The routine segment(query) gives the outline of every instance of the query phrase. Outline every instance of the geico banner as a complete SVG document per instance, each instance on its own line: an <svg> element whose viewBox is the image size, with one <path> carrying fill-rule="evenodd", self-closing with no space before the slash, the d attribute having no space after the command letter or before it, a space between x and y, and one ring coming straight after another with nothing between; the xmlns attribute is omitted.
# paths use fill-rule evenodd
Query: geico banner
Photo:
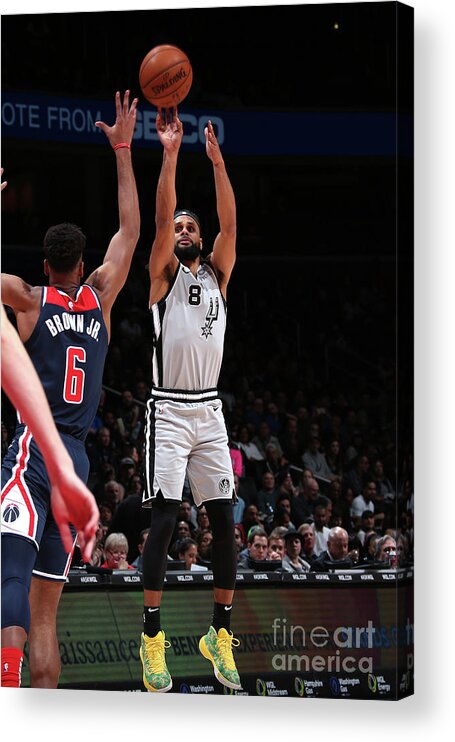
<svg viewBox="0 0 455 742"><path fill-rule="evenodd" d="M225 154L266 155L310 155L413 156L412 118L408 116L396 116L395 112L338 112L272 111L240 111L187 109L183 106L179 112L184 128L183 142L187 150L199 150L205 146L204 129L210 117L214 125ZM105 145L105 135L94 125L98 119L113 124L114 118L113 100L77 99L3 91L1 109L3 138L42 141ZM155 126L156 109L145 102L140 102L137 114L137 123L134 139L136 147L160 148Z"/></svg>

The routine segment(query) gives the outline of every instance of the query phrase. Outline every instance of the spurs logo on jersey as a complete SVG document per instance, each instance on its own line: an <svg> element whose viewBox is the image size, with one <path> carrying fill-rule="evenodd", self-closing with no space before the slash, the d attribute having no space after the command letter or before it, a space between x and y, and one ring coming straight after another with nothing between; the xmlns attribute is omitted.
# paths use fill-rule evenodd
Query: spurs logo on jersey
<svg viewBox="0 0 455 742"><path fill-rule="evenodd" d="M153 376L153 387L170 390L216 390L222 361L225 329L226 325L226 306L215 275L209 264L203 263L199 267L195 276L187 267L180 264L168 293L161 301L151 307L154 333Z"/></svg>
<svg viewBox="0 0 455 742"><path fill-rule="evenodd" d="M210 305L205 320L205 324L202 328L202 336L208 339L209 335L212 335L212 323L218 319L219 305L219 301L217 296L214 303L212 297L210 300ZM213 309L215 305L215 310Z"/></svg>

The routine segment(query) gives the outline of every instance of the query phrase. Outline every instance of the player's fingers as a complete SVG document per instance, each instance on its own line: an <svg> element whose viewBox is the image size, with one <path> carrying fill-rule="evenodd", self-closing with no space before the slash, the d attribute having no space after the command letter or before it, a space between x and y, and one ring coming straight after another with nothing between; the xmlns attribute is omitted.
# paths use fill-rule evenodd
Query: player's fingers
<svg viewBox="0 0 455 742"><path fill-rule="evenodd" d="M97 507L93 509L92 514L86 524L84 528L85 537L90 538L95 535L98 527L99 519L99 512Z"/></svg>
<svg viewBox="0 0 455 742"><path fill-rule="evenodd" d="M96 121L95 124L95 126L99 128L106 133L107 129L109 128L104 122L100 121Z"/></svg>
<svg viewBox="0 0 455 742"><path fill-rule="evenodd" d="M130 91L126 90L124 95L123 104L123 112L125 116L127 116L129 107L129 99Z"/></svg>
<svg viewBox="0 0 455 742"><path fill-rule="evenodd" d="M121 114L121 102L120 93L118 90L115 95L115 99L116 113L117 119Z"/></svg>
<svg viewBox="0 0 455 742"><path fill-rule="evenodd" d="M136 116L136 110L139 100L137 97L133 99L130 109L129 113L132 117Z"/></svg>
<svg viewBox="0 0 455 742"><path fill-rule="evenodd" d="M93 551L95 543L95 535L88 539L85 536L81 531L78 535L78 540L82 558L83 562L87 563L90 561Z"/></svg>
<svg viewBox="0 0 455 742"><path fill-rule="evenodd" d="M209 119L208 124L209 131L214 141L216 141L216 133L213 124L211 120L210 121Z"/></svg>

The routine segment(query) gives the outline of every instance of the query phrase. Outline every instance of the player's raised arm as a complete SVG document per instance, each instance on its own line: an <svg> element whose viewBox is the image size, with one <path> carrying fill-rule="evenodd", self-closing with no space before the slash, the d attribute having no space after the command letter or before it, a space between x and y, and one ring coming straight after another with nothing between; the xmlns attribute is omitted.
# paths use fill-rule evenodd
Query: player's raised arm
<svg viewBox="0 0 455 742"><path fill-rule="evenodd" d="M116 120L112 127L98 120L95 125L103 130L115 152L117 169L118 191L119 228L110 243L102 265L86 280L99 291L101 303L107 319L110 309L126 280L130 267L133 254L139 238L140 230L140 216L137 190L130 149L135 127L137 98L129 106L129 91L125 91L122 104L119 91L116 95Z"/></svg>
<svg viewBox="0 0 455 742"><path fill-rule="evenodd" d="M157 112L156 127L159 138L163 146L163 160L156 192L156 200L155 217L156 231L149 262L149 268L151 284L150 304L154 303L165 293L166 287L177 267L178 261L174 254L175 233L174 228L174 214L176 206L176 190L175 185L177 161L183 134L183 128L176 109L170 110L161 109Z"/></svg>
<svg viewBox="0 0 455 742"><path fill-rule="evenodd" d="M212 162L214 174L217 208L220 230L215 240L211 262L217 273L221 291L225 295L226 288L235 263L236 255L236 206L234 192L229 178L226 169L217 138L211 120L205 129L206 147L207 155Z"/></svg>
<svg viewBox="0 0 455 742"><path fill-rule="evenodd" d="M94 497L75 473L73 463L57 431L44 391L34 367L16 331L10 322L1 304L2 388L33 434L44 458L51 485L51 506L65 548L69 554L72 548L73 539L68 525L73 524L78 531L80 548L84 557L90 558L99 518L99 511Z"/></svg>
<svg viewBox="0 0 455 742"><path fill-rule="evenodd" d="M27 311L34 305L34 294L33 287L17 276L11 274L1 273L1 299L2 303L12 308L15 313L23 311Z"/></svg>

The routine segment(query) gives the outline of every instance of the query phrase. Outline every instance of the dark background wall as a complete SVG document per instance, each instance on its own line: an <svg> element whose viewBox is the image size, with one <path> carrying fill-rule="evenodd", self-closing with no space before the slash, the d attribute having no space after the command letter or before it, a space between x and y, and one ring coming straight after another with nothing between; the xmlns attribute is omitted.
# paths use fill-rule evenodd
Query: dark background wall
<svg viewBox="0 0 455 742"><path fill-rule="evenodd" d="M229 291L229 325L223 377L232 387L238 381L240 356L250 364L250 385L266 384L262 371L269 363L268 377L291 395L302 387L310 400L344 393L352 404L366 394L382 403L391 439L403 437L409 449L412 426L412 191L413 165L409 145L413 106L411 25L403 5L387 2L371 3L20 15L2 17L2 90L6 92L113 101L114 92L129 87L139 98L138 71L144 54L157 43L175 43L187 52L194 67L194 86L180 108L182 113L197 109L264 116L280 113L273 136L291 141L289 155L225 155L238 204L238 261ZM87 234L86 272L98 264L117 225L115 168L113 158L105 140L95 145L14 139L3 135L2 162L9 185L2 197L2 271L16 272L32 283L42 283L40 244L48 225L66 220L77 222ZM351 114L371 113L380 139L380 116L398 112L397 125L407 119L406 154L346 153L312 151L309 141L306 155L292 154L292 144L310 136L304 128L290 129L288 123L296 113ZM141 206L142 229L131 275L113 312L119 321L131 304L145 312L147 292L145 265L154 234L154 194L161 161L160 147L153 144L133 152ZM177 185L180 203L189 203L202 215L207 245L216 233L212 171L203 150L191 153L181 147ZM245 126L244 139L253 141L261 132ZM139 107L151 109L142 98Z"/></svg>

